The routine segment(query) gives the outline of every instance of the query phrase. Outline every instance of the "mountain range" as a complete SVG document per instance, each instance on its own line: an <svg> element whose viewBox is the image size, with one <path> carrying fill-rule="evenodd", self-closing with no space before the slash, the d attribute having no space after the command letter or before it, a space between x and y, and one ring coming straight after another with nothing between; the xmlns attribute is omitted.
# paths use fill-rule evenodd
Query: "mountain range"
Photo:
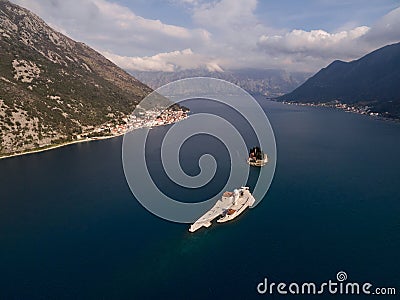
<svg viewBox="0 0 400 300"><path fill-rule="evenodd" d="M125 117L131 113L139 102L154 89L173 81L190 77L203 76L223 79L240 86L252 94L262 95L282 101L306 103L342 103L357 106L367 107L371 111L377 112L387 117L400 118L400 43L386 46L370 53L360 59L349 62L335 61L311 77L309 73L251 69L231 70L216 72L201 69L170 72L151 72L137 71L129 74L83 43L77 42L54 30L35 14L6 0L0 0L0 156L36 149L40 149L78 139L83 134L94 133L100 127L110 128L124 122Z"/></svg>
<svg viewBox="0 0 400 300"><path fill-rule="evenodd" d="M0 0L0 156L70 141L83 132L89 132L102 124L119 124L125 116L133 111L137 103L153 90L139 81L86 45L75 41L52 29L41 19L31 12L6 0Z"/></svg>
<svg viewBox="0 0 400 300"><path fill-rule="evenodd" d="M290 72L282 70L270 69L249 69L227 70L220 72L216 71L212 72L205 69L195 69L191 70L184 70L171 72L151 71L137 71L131 72L131 74L152 88L155 89L168 83L181 79L193 77L211 77L228 81L237 85L253 95L263 95L270 98L278 97L293 90L305 81L305 80L313 74L304 72Z"/></svg>
<svg viewBox="0 0 400 300"><path fill-rule="evenodd" d="M322 69L303 84L290 93L278 98L278 100L283 101L306 103L326 103L334 101L347 104L359 106L368 106L370 110L392 118L400 118L400 43L388 45L374 51L357 60L346 62L337 60L333 62L327 67Z"/></svg>

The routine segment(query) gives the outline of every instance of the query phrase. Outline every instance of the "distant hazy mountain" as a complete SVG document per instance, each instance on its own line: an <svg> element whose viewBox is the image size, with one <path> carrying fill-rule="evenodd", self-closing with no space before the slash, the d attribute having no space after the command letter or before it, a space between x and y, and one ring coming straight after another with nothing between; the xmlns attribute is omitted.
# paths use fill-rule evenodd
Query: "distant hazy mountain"
<svg viewBox="0 0 400 300"><path fill-rule="evenodd" d="M328 102L337 100L343 103L359 104L371 106L371 110L382 113L390 117L400 118L400 43L389 45L372 52L361 58L350 62L335 61L325 68L321 70L302 85L290 93L278 98L279 100L301 102Z"/></svg>
<svg viewBox="0 0 400 300"><path fill-rule="evenodd" d="M194 70L189 70L170 72L141 71L131 72L134 76L151 87L155 89L168 83L177 80L186 78L199 76L210 77L221 79L231 82L241 87L250 93L255 94L261 94L270 97L276 97L293 90L306 80L311 75L310 73L292 72L292 73L281 70L263 70L253 69L229 70L222 72L212 72L202 69L198 69Z"/></svg>
<svg viewBox="0 0 400 300"><path fill-rule="evenodd" d="M0 0L0 155L69 140L81 131L106 122L118 122L125 115L133 111L136 104L152 90L122 70L101 55L84 44L76 42L50 28L44 21L29 11L4 0Z"/></svg>

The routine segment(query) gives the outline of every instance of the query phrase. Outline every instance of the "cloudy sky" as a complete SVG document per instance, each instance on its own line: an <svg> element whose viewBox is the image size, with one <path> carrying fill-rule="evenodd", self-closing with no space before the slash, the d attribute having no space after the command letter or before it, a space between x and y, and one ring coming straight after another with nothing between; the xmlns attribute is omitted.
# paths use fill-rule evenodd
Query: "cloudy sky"
<svg viewBox="0 0 400 300"><path fill-rule="evenodd" d="M272 0L116 0L10 0L34 12L59 31L78 41L82 41L100 52L123 68L129 70L151 70L172 71L184 69L203 68L218 71L226 69L249 68L275 68L293 71L304 71L313 72L337 59L352 60L384 45L400 41L400 0L308 0L304 1Z"/></svg>

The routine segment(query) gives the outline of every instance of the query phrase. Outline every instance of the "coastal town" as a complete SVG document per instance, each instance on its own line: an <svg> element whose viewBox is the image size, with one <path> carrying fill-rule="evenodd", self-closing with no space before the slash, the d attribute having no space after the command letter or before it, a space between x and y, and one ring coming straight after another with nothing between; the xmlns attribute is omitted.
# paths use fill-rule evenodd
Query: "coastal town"
<svg viewBox="0 0 400 300"><path fill-rule="evenodd" d="M107 139L120 136L130 131L141 128L151 128L175 123L187 118L188 116L189 109L176 105L174 105L164 110L160 109L144 110L138 110L133 114L122 118L118 125L112 122L108 122L102 125L96 127L94 126L90 126L83 128L82 133L72 136L72 139L54 143L46 143L36 146L38 148L21 151L15 151L8 154L0 155L0 159L25 154L34 153L57 148L67 145L72 144L97 140Z"/></svg>
<svg viewBox="0 0 400 300"><path fill-rule="evenodd" d="M363 105L350 104L342 103L339 101L335 101L323 103L305 103L288 101L284 101L283 104L292 105L306 106L321 107L326 107L340 109L345 111L348 112L366 115L375 116L382 116L377 112L375 112L371 111L369 106Z"/></svg>
<svg viewBox="0 0 400 300"><path fill-rule="evenodd" d="M151 128L175 123L187 118L188 116L188 108L173 106L164 110L159 109L145 110L138 110L133 114L122 118L122 123L116 125L110 122L104 124L98 127L88 127L82 134L78 134L75 138L76 140L95 139L105 138L122 135L132 130L143 128Z"/></svg>

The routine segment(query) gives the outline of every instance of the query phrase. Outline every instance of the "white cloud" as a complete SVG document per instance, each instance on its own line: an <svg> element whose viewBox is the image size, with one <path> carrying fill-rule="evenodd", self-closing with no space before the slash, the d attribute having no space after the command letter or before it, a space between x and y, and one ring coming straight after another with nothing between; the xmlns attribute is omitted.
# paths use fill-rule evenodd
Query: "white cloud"
<svg viewBox="0 0 400 300"><path fill-rule="evenodd" d="M218 0L216 1L195 1L190 5L190 9L193 22L197 25L211 33L210 40L207 44L200 44L195 47L191 47L195 52L203 54L218 60L218 64L224 68L262 67L266 66L263 55L265 56L257 47L257 43L260 35L266 32L277 31L266 27L260 22L255 14L258 2L257 0Z"/></svg>
<svg viewBox="0 0 400 300"><path fill-rule="evenodd" d="M192 28L168 24L140 16L130 9L109 0L11 0L34 11L59 30L76 40L84 42L104 54L110 59L123 68L131 70L159 70L170 71L194 68L206 68L213 70L236 68L280 68L301 71L315 71L336 59L348 60L357 58L377 48L400 40L400 8L395 9L373 24L362 26L355 21L350 20L345 24L341 24L336 31L329 31L318 28L307 31L301 28L291 30L267 27L268 20L259 20L257 16L258 0L168 0L173 3L183 5L192 19Z"/></svg>
<svg viewBox="0 0 400 300"><path fill-rule="evenodd" d="M46 20L49 24L53 24L60 30L76 40L83 41L98 50L105 50L122 55L147 55L151 53L169 52L178 48L183 49L195 46L200 43L207 43L210 38L210 33L203 29L190 29L183 27L174 25L166 24L158 20L147 19L137 15L128 8L107 0L72 0L68 1L58 0L12 0L14 2L30 9L38 14Z"/></svg>
<svg viewBox="0 0 400 300"><path fill-rule="evenodd" d="M102 52L106 57L118 65L128 70L151 71L159 71L172 72L177 70L188 69L206 68L211 71L222 71L221 67L214 61L208 59L202 55L196 54L190 49L186 49L182 51L176 51L165 53L160 53L152 56L138 57L133 57L121 56L107 52Z"/></svg>
<svg viewBox="0 0 400 300"><path fill-rule="evenodd" d="M346 58L355 57L361 52L356 46L357 40L371 29L365 26L361 26L351 30L334 33L329 33L323 30L313 30L309 31L299 30L293 30L283 35L275 35L271 36L267 35L262 35L259 40L259 46L267 52L274 54L301 54L321 58L346 57Z"/></svg>
<svg viewBox="0 0 400 300"><path fill-rule="evenodd" d="M363 39L366 42L378 46L383 46L381 45L397 42L400 40L400 7L393 10L376 22L369 32L365 36Z"/></svg>
<svg viewBox="0 0 400 300"><path fill-rule="evenodd" d="M296 29L279 35L267 34L261 35L258 42L258 47L265 53L267 58L272 59L276 62L280 62L285 68L297 70L314 71L325 66L334 60L338 59L346 61L356 59L378 48L388 44L400 41L400 7L383 16L383 17L370 27L366 26L360 26L352 29L335 32L329 32L322 30L315 30L307 31Z"/></svg>
<svg viewBox="0 0 400 300"><path fill-rule="evenodd" d="M103 0L91 0L96 5L98 9L100 14L105 18L112 22L111 24L120 29L124 31L128 30L156 32L160 34L180 39L187 39L191 38L191 33L188 29L181 27L162 23L160 20L154 20L146 19L142 17L136 15L126 7L113 3Z"/></svg>
<svg viewBox="0 0 400 300"><path fill-rule="evenodd" d="M192 17L196 23L207 28L216 28L225 31L242 30L244 26L249 25L253 26L257 22L254 13L257 6L257 0L223 0L219 1L216 1L209 3L198 4L194 6Z"/></svg>

